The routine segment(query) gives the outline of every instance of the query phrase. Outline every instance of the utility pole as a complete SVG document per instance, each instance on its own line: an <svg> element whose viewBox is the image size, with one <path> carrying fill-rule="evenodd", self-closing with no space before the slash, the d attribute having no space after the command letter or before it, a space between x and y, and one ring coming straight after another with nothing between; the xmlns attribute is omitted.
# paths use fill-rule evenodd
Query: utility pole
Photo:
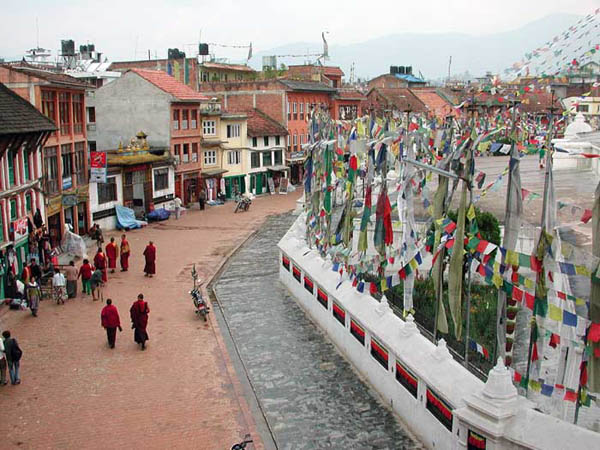
<svg viewBox="0 0 600 450"><path fill-rule="evenodd" d="M448 71L447 83L448 82L450 81L451 67L452 60L452 56L450 54L449 58Z"/></svg>

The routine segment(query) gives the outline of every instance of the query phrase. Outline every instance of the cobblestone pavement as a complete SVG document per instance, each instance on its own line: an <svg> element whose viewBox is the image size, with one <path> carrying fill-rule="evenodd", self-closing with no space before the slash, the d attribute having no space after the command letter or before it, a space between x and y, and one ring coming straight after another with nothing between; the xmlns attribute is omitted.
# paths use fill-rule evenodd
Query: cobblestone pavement
<svg viewBox="0 0 600 450"><path fill-rule="evenodd" d="M292 213L270 218L260 230L229 262L215 286L216 293L236 344L278 446L283 449L342 448L372 448L379 449L420 448L391 412L378 401L376 394L358 376L333 345L307 317L278 280L278 252L276 244L294 220Z"/></svg>
<svg viewBox="0 0 600 450"><path fill-rule="evenodd" d="M248 432L252 433L257 448L263 448L215 319L211 316L207 324L197 319L187 291L191 288L190 268L195 263L202 279L208 281L231 252L265 221L268 215L293 209L300 192L256 199L248 212L233 214L234 203L201 211L191 210L178 221L172 219L127 233L132 251L130 272L110 274L105 296L113 299L120 313L124 333L118 333L116 349L110 350L106 343L106 334L100 326L101 302L93 302L89 296L71 300L60 306L43 300L37 319L25 311L0 310L0 328L10 329L19 341L24 353L21 365L22 385L0 387L0 448L174 448L227 449ZM139 292L143 292L150 305L149 327L150 340L146 352L140 351L133 341L128 309ZM150 279L143 276L143 248L150 239L157 244L157 275Z"/></svg>

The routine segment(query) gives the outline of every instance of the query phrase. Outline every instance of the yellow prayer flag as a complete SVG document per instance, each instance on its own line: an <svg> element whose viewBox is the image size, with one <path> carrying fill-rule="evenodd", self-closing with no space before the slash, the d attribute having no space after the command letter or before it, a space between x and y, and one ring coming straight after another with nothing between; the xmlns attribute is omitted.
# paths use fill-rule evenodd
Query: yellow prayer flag
<svg viewBox="0 0 600 450"><path fill-rule="evenodd" d="M503 282L503 280L501 276L497 273L494 273L492 277L492 282L497 289L498 289L502 286Z"/></svg>
<svg viewBox="0 0 600 450"><path fill-rule="evenodd" d="M412 269L414 269L418 268L418 264L416 260L417 259L412 259L409 263Z"/></svg>
<svg viewBox="0 0 600 450"><path fill-rule="evenodd" d="M505 262L510 265L513 266L518 266L519 264L519 257L517 252L510 250L507 249L506 254Z"/></svg>
<svg viewBox="0 0 600 450"><path fill-rule="evenodd" d="M576 275L583 275L589 277L591 276L591 274L589 270L588 270L586 266L579 265L575 266Z"/></svg>
<svg viewBox="0 0 600 450"><path fill-rule="evenodd" d="M467 218L471 221L473 221L475 218L476 217L474 205L472 204L471 204L468 210L467 214Z"/></svg>
<svg viewBox="0 0 600 450"><path fill-rule="evenodd" d="M563 321L563 312L561 308L555 305L551 304L549 304L548 315L549 318L554 321L561 322Z"/></svg>
<svg viewBox="0 0 600 450"><path fill-rule="evenodd" d="M534 289L535 287L535 282L532 280L528 278L526 278L524 283L526 288L530 289Z"/></svg>
<svg viewBox="0 0 600 450"><path fill-rule="evenodd" d="M360 136L364 136L365 134L365 129L361 119L357 123L357 134Z"/></svg>
<svg viewBox="0 0 600 450"><path fill-rule="evenodd" d="M582 306L586 305L586 303L585 299L580 298L576 298L575 302L577 306Z"/></svg>

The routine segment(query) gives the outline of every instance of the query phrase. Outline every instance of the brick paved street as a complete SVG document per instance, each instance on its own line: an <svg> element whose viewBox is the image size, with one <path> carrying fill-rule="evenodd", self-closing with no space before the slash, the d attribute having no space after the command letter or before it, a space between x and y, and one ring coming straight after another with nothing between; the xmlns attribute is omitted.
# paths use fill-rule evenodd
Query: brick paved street
<svg viewBox="0 0 600 450"><path fill-rule="evenodd" d="M69 300L63 307L47 301L42 302L38 318L33 318L28 312L0 310L1 326L11 330L23 349L21 385L0 387L0 397L2 448L175 448L227 449L249 431L258 442L254 424L228 356L216 322L213 318L206 324L196 318L188 292L192 283L189 273L195 262L202 279L207 280L215 273L228 254L262 224L267 215L292 209L301 192L255 199L249 212L233 214L234 202L202 211L191 210L178 221L172 219L128 233L132 254L130 272L110 274L105 296L111 297L119 310L124 333L118 333L116 350L108 349L105 331L100 326L101 302L92 302L90 297ZM148 329L150 338L146 352L141 352L133 341L128 310L139 291L144 293L151 309ZM143 277L143 249L150 238L157 246L157 276L151 279Z"/></svg>
<svg viewBox="0 0 600 450"><path fill-rule="evenodd" d="M277 444L282 449L303 449L326 448L354 449L373 448L379 449L420 448L420 444L407 432L392 413L378 401L377 394L361 379L328 339L306 315L278 280L278 249L275 245L291 225L295 217L288 214L270 218L257 234L229 262L218 281L215 290L251 381Z"/></svg>

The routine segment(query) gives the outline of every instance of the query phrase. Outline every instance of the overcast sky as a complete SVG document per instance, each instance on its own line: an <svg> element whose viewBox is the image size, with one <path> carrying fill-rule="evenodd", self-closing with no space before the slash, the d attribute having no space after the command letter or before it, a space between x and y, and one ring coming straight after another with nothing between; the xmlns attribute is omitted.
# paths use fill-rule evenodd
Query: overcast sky
<svg viewBox="0 0 600 450"><path fill-rule="evenodd" d="M246 45L251 41L255 52L294 42L319 42L321 31L328 30L327 40L332 45L363 41L389 34L403 32L461 32L475 35L507 31L554 13L588 14L600 7L600 0L342 0L306 0L299 2L280 0L142 0L0 0L0 15L2 22L0 29L0 57L15 57L36 46L36 18L39 24L39 46L57 51L61 39L74 39L77 47L90 41L112 61L147 57L148 48L162 58L169 47L184 48L188 55L195 54L200 35L203 42ZM213 49L218 55L240 60L246 56L247 50Z"/></svg>

